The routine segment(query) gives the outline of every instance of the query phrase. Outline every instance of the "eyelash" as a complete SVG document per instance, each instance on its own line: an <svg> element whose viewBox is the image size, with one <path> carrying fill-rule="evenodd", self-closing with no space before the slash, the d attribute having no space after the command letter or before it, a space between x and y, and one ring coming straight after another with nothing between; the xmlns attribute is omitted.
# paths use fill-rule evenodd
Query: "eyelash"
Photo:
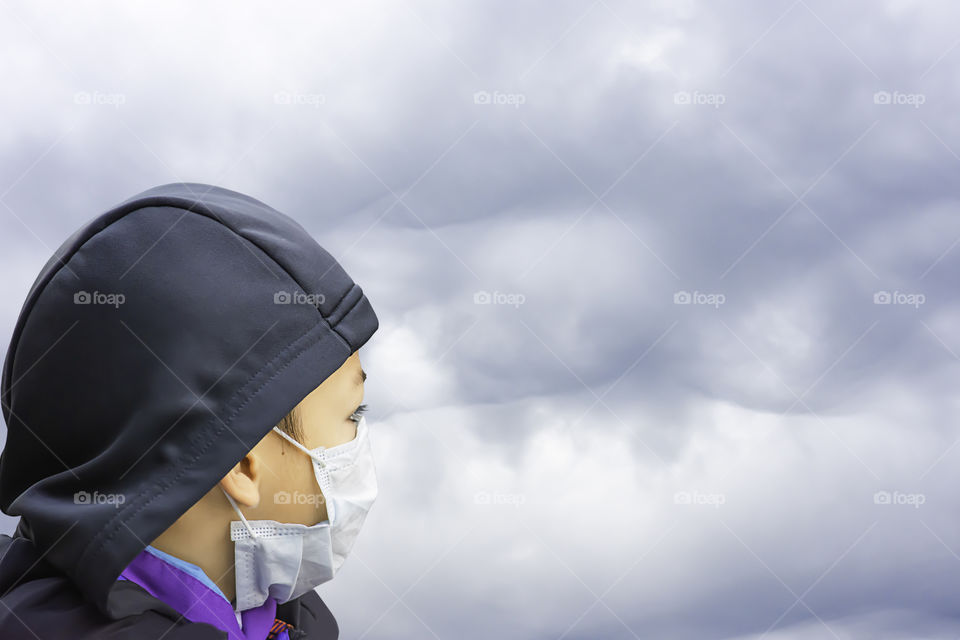
<svg viewBox="0 0 960 640"><path fill-rule="evenodd" d="M355 422L359 422L359 421L362 416L367 410L367 404L361 404L349 418Z"/></svg>

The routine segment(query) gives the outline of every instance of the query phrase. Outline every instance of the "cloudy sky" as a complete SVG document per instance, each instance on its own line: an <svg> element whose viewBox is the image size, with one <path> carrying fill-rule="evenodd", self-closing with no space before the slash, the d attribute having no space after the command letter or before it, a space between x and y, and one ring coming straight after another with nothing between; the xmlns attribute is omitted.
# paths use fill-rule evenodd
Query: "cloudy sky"
<svg viewBox="0 0 960 640"><path fill-rule="evenodd" d="M409 0L317 6L313 3L56 3L0 1L0 79L6 88L0 111L0 341L5 349L25 295L46 259L72 231L102 211L150 186L177 181L209 182L247 193L298 219L367 292L382 328L361 351L382 494L338 579L319 588L346 638L702 639L955 638L960 632L960 510L957 506L960 308L953 277L960 266L958 77L960 40L954 3L916 0L571 1L443 3Z"/></svg>

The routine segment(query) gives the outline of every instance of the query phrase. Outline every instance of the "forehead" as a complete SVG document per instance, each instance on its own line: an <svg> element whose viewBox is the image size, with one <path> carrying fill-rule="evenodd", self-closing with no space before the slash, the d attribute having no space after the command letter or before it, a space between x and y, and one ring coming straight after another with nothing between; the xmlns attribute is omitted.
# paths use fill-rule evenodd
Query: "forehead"
<svg viewBox="0 0 960 640"><path fill-rule="evenodd" d="M358 352L354 352L347 360L320 385L313 390L301 403L301 409L312 410L327 407L337 409L355 402L358 392L362 391L363 380L367 377L361 366Z"/></svg>
<svg viewBox="0 0 960 640"><path fill-rule="evenodd" d="M351 379L354 385L362 385L366 377L366 373L362 368L358 350L352 354L335 373L339 374Z"/></svg>

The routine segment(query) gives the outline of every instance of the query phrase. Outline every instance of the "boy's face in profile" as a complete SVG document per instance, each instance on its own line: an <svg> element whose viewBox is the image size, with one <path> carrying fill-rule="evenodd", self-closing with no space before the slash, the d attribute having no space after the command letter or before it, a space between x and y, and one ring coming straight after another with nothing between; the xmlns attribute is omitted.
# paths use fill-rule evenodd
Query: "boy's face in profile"
<svg viewBox="0 0 960 640"><path fill-rule="evenodd" d="M248 520L257 519L312 525L327 520L326 505L316 480L311 458L272 430L257 445L221 482L225 490L232 494ZM329 448L355 439L357 426L351 417L364 399L364 375L357 351L336 371L297 405L303 437L301 443L310 450L321 446ZM259 476L259 488L255 487L251 475ZM259 466L259 473L251 474L253 465Z"/></svg>
<svg viewBox="0 0 960 640"><path fill-rule="evenodd" d="M228 492L248 520L275 520L279 522L313 525L327 520L327 506L313 470L313 460L272 429L222 479L151 544L157 548L202 566L212 558L212 576L219 576L232 565L233 551L229 536L230 522L238 518L223 493ZM304 446L308 448L331 447L351 441L357 436L357 424L349 418L363 401L363 380L366 376L360 366L360 353L355 351L343 364L297 405ZM232 594L230 579L225 576L215 581Z"/></svg>
<svg viewBox="0 0 960 640"><path fill-rule="evenodd" d="M198 565L214 580L229 599L234 599L233 544L229 536L230 522L239 519L223 492L229 493L247 520L267 520L311 526L328 519L326 505L316 478L311 457L291 444L272 429L223 479L150 544L156 548ZM351 417L363 400L365 374L361 367L358 352L354 352L340 367L297 405L303 437L301 444L308 448L331 447L349 442L356 437L357 425Z"/></svg>

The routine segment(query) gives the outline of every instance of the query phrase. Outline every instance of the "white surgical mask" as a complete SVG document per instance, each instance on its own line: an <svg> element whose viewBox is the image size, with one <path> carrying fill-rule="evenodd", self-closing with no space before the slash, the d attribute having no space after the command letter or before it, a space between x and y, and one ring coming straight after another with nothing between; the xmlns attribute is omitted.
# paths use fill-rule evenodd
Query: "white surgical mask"
<svg viewBox="0 0 960 640"><path fill-rule="evenodd" d="M308 449L275 426L278 433L312 458L316 480L325 499L328 520L312 526L268 520L247 521L230 495L225 493L241 520L231 522L231 540L235 542L236 612L260 606L270 597L282 603L298 598L315 587L332 579L349 553L378 492L377 480L365 417L360 417L356 437L348 443L328 448Z"/></svg>

